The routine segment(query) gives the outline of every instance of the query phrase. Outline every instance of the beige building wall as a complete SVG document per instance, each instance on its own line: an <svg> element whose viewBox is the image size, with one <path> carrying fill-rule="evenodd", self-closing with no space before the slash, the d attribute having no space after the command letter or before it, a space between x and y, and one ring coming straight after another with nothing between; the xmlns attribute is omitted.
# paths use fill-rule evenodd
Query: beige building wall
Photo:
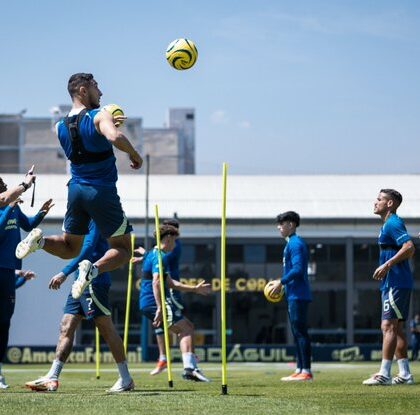
<svg viewBox="0 0 420 415"><path fill-rule="evenodd" d="M21 173L26 171L35 163L37 174L65 174L69 172L68 163L54 131L55 121L61 117L68 109L58 107L53 109L53 117L31 118L18 115L0 115L0 173ZM144 158L148 153L150 157L150 174L184 174L194 172L194 158L190 151L188 142L193 140L194 136L193 131L193 109L188 110L180 110L182 114L177 114L175 110L169 110L179 117L173 117L177 122L172 121L171 128L143 128L141 118L129 118L121 128L123 132ZM145 168L139 171L131 169L128 157L125 153L117 150L115 152L119 174L144 174ZM182 127L182 123L189 121L187 129ZM187 120L185 112L192 118ZM192 132L188 134L188 127Z"/></svg>

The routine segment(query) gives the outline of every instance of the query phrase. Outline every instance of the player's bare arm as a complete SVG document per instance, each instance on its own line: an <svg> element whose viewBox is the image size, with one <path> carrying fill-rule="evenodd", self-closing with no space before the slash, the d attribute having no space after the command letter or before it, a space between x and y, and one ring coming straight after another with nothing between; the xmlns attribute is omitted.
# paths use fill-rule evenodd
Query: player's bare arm
<svg viewBox="0 0 420 415"><path fill-rule="evenodd" d="M414 254L415 249L414 245L412 241L408 241L403 244L401 248L395 255L382 265L376 269L373 275L373 279L378 280L383 280L386 276L390 268L400 262L411 258Z"/></svg>
<svg viewBox="0 0 420 415"><path fill-rule="evenodd" d="M28 189L31 187L37 177L33 174L34 170L34 166L33 165L25 176L22 183L14 188L0 193L0 207L6 206L15 201Z"/></svg>
<svg viewBox="0 0 420 415"><path fill-rule="evenodd" d="M57 274L53 277L51 279L49 283L49 289L57 290L60 289L62 284L66 281L67 277L63 272L59 272L61 273Z"/></svg>
<svg viewBox="0 0 420 415"><path fill-rule="evenodd" d="M161 325L163 316L162 311L162 303L160 289L160 284L159 273L154 273L153 276L153 292L155 299L157 307L157 309L153 323L154 328L155 327L159 327Z"/></svg>
<svg viewBox="0 0 420 415"><path fill-rule="evenodd" d="M36 278L36 273L30 270L16 270L15 272L19 277L23 277L26 281L32 280L32 279Z"/></svg>
<svg viewBox="0 0 420 415"><path fill-rule="evenodd" d="M171 279L173 278L168 277L167 283L169 288L170 288L183 292L190 292L195 293L201 295L209 295L211 292L211 285L207 283L203 280L198 283L197 285L193 286L181 283L181 282Z"/></svg>
<svg viewBox="0 0 420 415"><path fill-rule="evenodd" d="M142 157L140 155L134 148L126 136L119 130L117 128L114 123L114 119L111 114L105 111L101 111L95 118L95 126L98 132L106 137L110 142L114 146L120 150L128 154L131 162L131 167L134 169L140 169L142 165L143 161Z"/></svg>
<svg viewBox="0 0 420 415"><path fill-rule="evenodd" d="M44 203L41 207L39 211L39 212L44 214L44 216L47 215L50 210L55 204L54 204L52 199L50 199L45 202Z"/></svg>

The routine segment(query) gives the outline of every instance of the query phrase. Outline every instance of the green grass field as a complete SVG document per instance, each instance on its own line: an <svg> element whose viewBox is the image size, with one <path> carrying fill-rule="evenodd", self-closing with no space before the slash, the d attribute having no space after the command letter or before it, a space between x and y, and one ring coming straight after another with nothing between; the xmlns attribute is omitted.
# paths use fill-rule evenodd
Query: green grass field
<svg viewBox="0 0 420 415"><path fill-rule="evenodd" d="M167 386L167 373L152 378L148 373L152 365L136 365L132 370L136 383L135 392L109 396L105 391L116 381L117 373L112 365L103 365L100 380L95 379L94 365L69 365L64 369L59 390L54 393L40 393L29 391L23 387L24 383L43 375L47 370L47 366L4 366L4 372L10 388L0 392L0 414L58 414L62 415L69 414L135 414L161 415L170 413L186 415L223 414L239 415L256 414L266 415L287 413L316 414L420 414L420 384L411 386L368 387L361 385L361 381L378 370L379 364L314 364L315 381L311 383L295 384L281 382L280 377L289 374L292 370L285 364L230 364L228 375L228 396L221 396L221 368L212 364L202 364L203 371L213 380L211 384L200 384L182 381L180 364L174 364L174 387L171 391ZM420 363L411 366L415 378L420 382Z"/></svg>

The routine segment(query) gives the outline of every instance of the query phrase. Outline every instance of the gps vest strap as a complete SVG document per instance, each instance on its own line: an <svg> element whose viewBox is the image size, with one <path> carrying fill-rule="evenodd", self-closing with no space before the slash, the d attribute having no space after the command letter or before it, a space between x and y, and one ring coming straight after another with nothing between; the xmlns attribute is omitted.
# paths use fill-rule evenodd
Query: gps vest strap
<svg viewBox="0 0 420 415"><path fill-rule="evenodd" d="M64 121L68 129L72 147L72 153L70 159L71 162L76 165L91 163L94 163L106 160L114 154L112 148L108 150L100 152L92 152L85 149L82 138L80 134L80 122L86 114L88 110L84 109L79 114L71 116L66 116Z"/></svg>

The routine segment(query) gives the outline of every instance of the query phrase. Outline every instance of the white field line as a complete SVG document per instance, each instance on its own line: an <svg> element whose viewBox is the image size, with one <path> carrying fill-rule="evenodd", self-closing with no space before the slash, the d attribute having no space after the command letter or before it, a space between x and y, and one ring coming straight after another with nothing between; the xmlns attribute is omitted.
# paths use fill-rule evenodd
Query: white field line
<svg viewBox="0 0 420 415"><path fill-rule="evenodd" d="M289 370L294 367L294 365L285 363L230 363L228 366L228 371L264 371L285 370ZM379 363L370 363L349 364L337 363L316 363L312 365L312 369L316 372L320 371L341 370L354 370L368 368L379 368ZM42 364L39 368L15 368L10 365L6 365L5 370L6 373L36 373L42 371L46 365ZM96 373L96 369L92 368L73 368L65 367L62 373ZM221 367L213 366L208 366L204 363L199 366L202 366L206 372L216 372L221 371ZM138 373L149 373L153 366L146 368L137 368L131 367L129 372ZM100 373L117 373L117 368L101 368ZM184 369L180 368L173 368L173 372L180 372Z"/></svg>

